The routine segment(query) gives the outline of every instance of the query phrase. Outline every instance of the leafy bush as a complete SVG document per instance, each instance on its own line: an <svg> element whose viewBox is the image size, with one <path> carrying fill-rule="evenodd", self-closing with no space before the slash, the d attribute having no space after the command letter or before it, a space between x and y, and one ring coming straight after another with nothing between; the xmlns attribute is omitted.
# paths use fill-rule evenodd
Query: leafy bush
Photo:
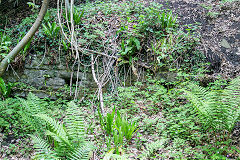
<svg viewBox="0 0 240 160"><path fill-rule="evenodd" d="M16 84L12 83L7 83L7 85L1 77L0 78L0 94L2 99L4 99L10 96L12 89Z"/></svg>
<svg viewBox="0 0 240 160"><path fill-rule="evenodd" d="M45 33L47 37L55 39L53 38L56 38L58 36L60 28L61 27L57 26L56 22L51 23L49 22L46 24L48 25L42 24L44 33Z"/></svg>
<svg viewBox="0 0 240 160"><path fill-rule="evenodd" d="M0 55L1 57L0 58L3 58L7 53L8 52L10 51L11 40L9 36L2 32L0 32Z"/></svg>
<svg viewBox="0 0 240 160"><path fill-rule="evenodd" d="M46 124L48 129L45 133L47 137L46 140L37 136L31 135L32 139L35 144L36 153L34 157L36 159L67 159L72 160L89 159L89 152L94 148L92 144L86 141L85 140L85 129L83 117L81 115L80 107L79 109L73 102L68 103L67 115L64 121L66 124L59 122L45 114L40 114L34 115L43 120Z"/></svg>
<svg viewBox="0 0 240 160"><path fill-rule="evenodd" d="M59 112L58 108L64 108L64 104L57 104L63 102L47 102L46 100L38 98L38 97L31 93L29 93L27 97L27 99L15 98L8 98L3 101L0 101L0 121L3 123L0 123L0 127L4 133L9 133L11 129L12 130L15 136L25 136L28 134L36 132L41 135L42 129L46 128L42 125L42 121L34 116L32 115L39 114L45 114L50 113L51 115L55 115L60 113L62 112Z"/></svg>
<svg viewBox="0 0 240 160"><path fill-rule="evenodd" d="M129 62L129 64L132 64L132 59L135 54L136 56L136 52L140 50L140 43L138 39L134 37L131 37L131 38L125 41L122 41L121 45L122 51L121 50L121 55L123 58L127 58L127 59Z"/></svg>
<svg viewBox="0 0 240 160"><path fill-rule="evenodd" d="M228 86L223 90L216 90L208 91L202 87L198 86L193 83L189 83L188 88L182 90L186 93L186 96L193 105L195 112L196 117L200 119L204 126L204 129L207 131L213 130L215 134L214 136L217 136L217 134L223 134L227 132L229 137L230 134L236 123L239 119L240 113L240 106L239 108L240 100L240 77L239 77L231 81L230 86Z"/></svg>
<svg viewBox="0 0 240 160"><path fill-rule="evenodd" d="M123 136L128 141L132 139L132 137L137 130L138 130L137 127L136 122L130 123L126 119L122 117L119 111L117 111L117 116L115 116L115 107L112 113L106 113L108 114L104 117L102 116L100 112L99 113L100 123L103 129L108 137L108 143L107 141L108 149L111 145L112 139L113 137L114 146L116 153L119 154L119 149L123 146L124 142Z"/></svg>

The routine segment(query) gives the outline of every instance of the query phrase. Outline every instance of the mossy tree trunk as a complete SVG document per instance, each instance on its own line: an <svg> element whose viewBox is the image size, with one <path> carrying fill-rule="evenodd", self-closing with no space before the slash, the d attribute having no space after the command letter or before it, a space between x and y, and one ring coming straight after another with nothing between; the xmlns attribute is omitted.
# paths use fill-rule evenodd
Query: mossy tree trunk
<svg viewBox="0 0 240 160"><path fill-rule="evenodd" d="M50 0L43 0L41 9L37 18L35 22L31 28L28 32L23 38L14 48L1 62L0 65L0 78L3 75L8 65L17 55L27 44L32 38L38 29L42 22L45 15L47 11L48 5Z"/></svg>

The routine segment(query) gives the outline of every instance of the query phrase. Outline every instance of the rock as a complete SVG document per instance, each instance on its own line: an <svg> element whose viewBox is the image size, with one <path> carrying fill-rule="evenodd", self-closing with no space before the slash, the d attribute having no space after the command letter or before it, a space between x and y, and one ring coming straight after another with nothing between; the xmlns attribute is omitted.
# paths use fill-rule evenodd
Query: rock
<svg viewBox="0 0 240 160"><path fill-rule="evenodd" d="M228 43L226 39L222 39L221 44L221 46L226 48L229 49L231 48L230 44Z"/></svg>
<svg viewBox="0 0 240 160"><path fill-rule="evenodd" d="M238 51L235 53L240 56L240 47L238 47Z"/></svg>
<svg viewBox="0 0 240 160"><path fill-rule="evenodd" d="M52 89L57 89L63 87L65 84L65 80L61 78L57 77L53 78L51 78L46 81L46 86L49 87L54 88Z"/></svg>
<svg viewBox="0 0 240 160"><path fill-rule="evenodd" d="M234 144L238 145L240 142L239 143L240 133L240 122L237 122L234 127L232 132L232 136L231 137L233 141L233 145Z"/></svg>
<svg viewBox="0 0 240 160"><path fill-rule="evenodd" d="M65 79L66 80L70 80L71 78L71 76L72 72L64 71L60 71L59 73L61 78ZM79 79L86 79L84 75L84 73L79 72L78 75ZM77 72L74 72L73 77L74 80L78 79L77 78Z"/></svg>
<svg viewBox="0 0 240 160"><path fill-rule="evenodd" d="M33 92L33 94L40 98L50 98L52 100L56 100L57 98L53 95L47 93L41 92Z"/></svg>
<svg viewBox="0 0 240 160"><path fill-rule="evenodd" d="M156 74L157 79L164 79L166 81L171 82L176 80L177 74L178 73L166 72L160 72Z"/></svg>

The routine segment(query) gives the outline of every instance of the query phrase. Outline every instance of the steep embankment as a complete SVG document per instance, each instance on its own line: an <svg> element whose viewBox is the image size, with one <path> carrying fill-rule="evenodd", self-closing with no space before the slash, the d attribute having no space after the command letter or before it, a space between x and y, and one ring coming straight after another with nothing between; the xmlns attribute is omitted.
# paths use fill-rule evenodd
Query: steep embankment
<svg viewBox="0 0 240 160"><path fill-rule="evenodd" d="M162 3L165 8L171 8L175 14L178 14L179 18L180 26L185 27L184 25L195 24L199 24L199 28L197 30L201 35L201 46L199 47L205 54L208 59L212 64L211 66L214 70L213 75L221 74L225 77L235 77L240 74L240 13L240 1L225 3L224 4L217 0L213 1L214 0L176 0L165 2L158 0L161 5Z"/></svg>

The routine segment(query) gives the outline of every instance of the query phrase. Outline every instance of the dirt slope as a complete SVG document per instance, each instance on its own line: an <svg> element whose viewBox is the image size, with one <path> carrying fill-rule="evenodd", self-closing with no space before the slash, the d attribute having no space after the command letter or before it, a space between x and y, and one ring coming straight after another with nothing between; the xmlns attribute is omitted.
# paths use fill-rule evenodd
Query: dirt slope
<svg viewBox="0 0 240 160"><path fill-rule="evenodd" d="M217 0L172 0L170 1L158 0L159 4L163 4L164 8L168 8L172 9L175 14L178 14L180 24L184 29L184 25L189 24L193 24L200 23L198 31L201 35L201 45L199 48L203 51L210 62L212 63L211 68L213 68L215 72L211 74L215 75L221 74L225 77L235 77L240 75L240 1L229 3L224 4Z"/></svg>

